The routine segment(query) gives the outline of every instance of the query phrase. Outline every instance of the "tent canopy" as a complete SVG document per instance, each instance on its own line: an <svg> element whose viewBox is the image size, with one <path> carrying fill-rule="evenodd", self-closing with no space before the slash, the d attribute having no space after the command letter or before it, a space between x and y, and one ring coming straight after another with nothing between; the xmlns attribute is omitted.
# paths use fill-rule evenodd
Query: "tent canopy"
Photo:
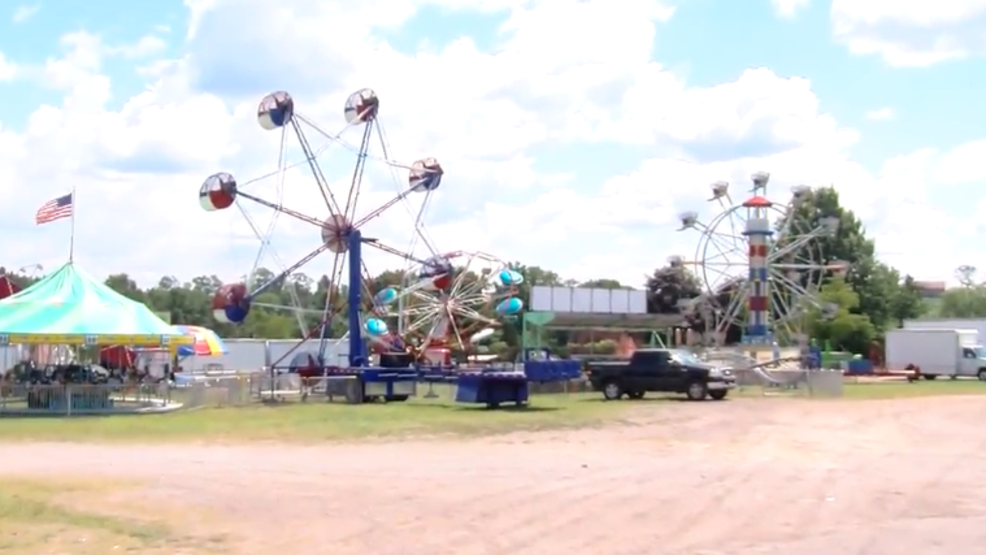
<svg viewBox="0 0 986 555"><path fill-rule="evenodd" d="M0 344L76 344L105 345L109 344L158 345L184 344L192 341L172 328L144 305L119 294L72 263L68 263L34 285L0 301Z"/></svg>

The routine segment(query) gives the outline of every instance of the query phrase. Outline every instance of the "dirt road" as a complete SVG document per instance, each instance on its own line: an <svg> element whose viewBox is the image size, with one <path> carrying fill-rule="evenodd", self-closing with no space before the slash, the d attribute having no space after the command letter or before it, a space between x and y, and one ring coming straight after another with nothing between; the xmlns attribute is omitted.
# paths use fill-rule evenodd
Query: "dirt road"
<svg viewBox="0 0 986 555"><path fill-rule="evenodd" d="M603 429L529 433L471 441L445 440L301 447L249 446L111 447L43 444L0 447L0 476L101 476L141 481L142 486L106 497L107 511L139 504L190 535L225 537L223 547L188 547L184 552L412 555L586 554L601 555L747 554L854 555L969 553L986 544L986 435L982 424L986 406L982 398L950 398L871 402L734 401L723 403L641 403L633 422Z"/></svg>

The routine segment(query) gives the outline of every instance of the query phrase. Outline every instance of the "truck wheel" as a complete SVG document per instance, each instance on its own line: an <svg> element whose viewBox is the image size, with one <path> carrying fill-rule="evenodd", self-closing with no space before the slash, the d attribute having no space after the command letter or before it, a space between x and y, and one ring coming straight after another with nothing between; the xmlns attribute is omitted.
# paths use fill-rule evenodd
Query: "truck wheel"
<svg viewBox="0 0 986 555"><path fill-rule="evenodd" d="M603 395L606 400L618 400L622 397L623 393L622 389L618 383L614 381L604 383L603 390Z"/></svg>
<svg viewBox="0 0 986 555"><path fill-rule="evenodd" d="M728 390L715 390L709 392L709 395L712 399L717 401L725 399L728 393Z"/></svg>
<svg viewBox="0 0 986 555"><path fill-rule="evenodd" d="M986 381L986 368L985 368L978 370L977 376L980 381Z"/></svg>
<svg viewBox="0 0 986 555"><path fill-rule="evenodd" d="M922 374L922 376L925 380L930 381L934 381L937 377L937 375L934 375Z"/></svg>
<svg viewBox="0 0 986 555"><path fill-rule="evenodd" d="M645 391L633 391L628 393L628 397L631 399L636 400L643 399L645 395Z"/></svg>
<svg viewBox="0 0 986 555"><path fill-rule="evenodd" d="M708 390L705 384L701 382L691 382L686 389L686 395L689 400L698 401L704 400L708 394Z"/></svg>

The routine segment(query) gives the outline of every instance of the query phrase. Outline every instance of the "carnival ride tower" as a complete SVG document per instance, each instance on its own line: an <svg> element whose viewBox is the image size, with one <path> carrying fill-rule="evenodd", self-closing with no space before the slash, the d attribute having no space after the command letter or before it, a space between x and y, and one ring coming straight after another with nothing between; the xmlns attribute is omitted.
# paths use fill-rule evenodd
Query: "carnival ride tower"
<svg viewBox="0 0 986 555"><path fill-rule="evenodd" d="M772 204L766 197L766 186L768 178L766 174L756 174L754 178L753 196L741 205L746 209L746 227L743 233L748 243L749 261L747 287L747 304L748 318L743 343L758 345L769 345L772 341L770 318L770 285L768 267L768 245L773 235L769 213Z"/></svg>

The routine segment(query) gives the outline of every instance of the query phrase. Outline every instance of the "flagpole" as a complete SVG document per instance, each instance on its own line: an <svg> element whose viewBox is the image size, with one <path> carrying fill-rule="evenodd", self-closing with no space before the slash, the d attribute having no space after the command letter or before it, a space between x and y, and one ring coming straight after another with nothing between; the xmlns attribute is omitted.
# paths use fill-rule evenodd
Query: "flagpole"
<svg viewBox="0 0 986 555"><path fill-rule="evenodd" d="M71 219L69 259L69 263L72 263L74 259L75 227L76 211L76 189L74 184L71 193Z"/></svg>

